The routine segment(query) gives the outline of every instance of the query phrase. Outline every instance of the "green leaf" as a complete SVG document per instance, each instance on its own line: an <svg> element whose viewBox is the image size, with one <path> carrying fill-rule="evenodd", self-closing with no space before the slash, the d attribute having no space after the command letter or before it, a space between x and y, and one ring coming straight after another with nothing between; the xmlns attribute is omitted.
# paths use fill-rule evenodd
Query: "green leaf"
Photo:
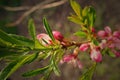
<svg viewBox="0 0 120 80"><path fill-rule="evenodd" d="M57 76L60 76L60 71L57 64L58 64L57 56L58 52L57 51L55 52L54 53L51 58L51 66L54 72Z"/></svg>
<svg viewBox="0 0 120 80"><path fill-rule="evenodd" d="M108 55L112 57L116 57L115 53L113 53L113 52L109 50L108 53Z"/></svg>
<svg viewBox="0 0 120 80"><path fill-rule="evenodd" d="M1 47L5 46L8 47L12 46L12 43L5 41L0 38L0 45Z"/></svg>
<svg viewBox="0 0 120 80"><path fill-rule="evenodd" d="M52 65L54 73L58 76L60 76L60 71L55 61L52 61Z"/></svg>
<svg viewBox="0 0 120 80"><path fill-rule="evenodd" d="M35 54L24 55L20 57L20 58L15 61L14 61L7 65L8 66L4 68L0 73L0 80L5 80L13 73L19 68L23 65L27 63L29 63L36 59L38 54L39 53L35 53Z"/></svg>
<svg viewBox="0 0 120 80"><path fill-rule="evenodd" d="M81 17L81 14L82 10L80 5L74 0L70 0L70 3L72 8L76 14L77 16Z"/></svg>
<svg viewBox="0 0 120 80"><path fill-rule="evenodd" d="M39 79L42 80L51 80L49 79L50 77L51 72L52 74L52 69L50 67L49 70L48 68L46 72L45 70L44 76L41 78Z"/></svg>
<svg viewBox="0 0 120 80"><path fill-rule="evenodd" d="M34 41L27 38L23 36L19 36L14 34L9 34L10 36L16 39L24 45L22 46L33 47L34 47Z"/></svg>
<svg viewBox="0 0 120 80"><path fill-rule="evenodd" d="M48 66L41 68L27 72L22 75L24 77L26 77L35 76L39 74L42 74L50 67Z"/></svg>
<svg viewBox="0 0 120 80"><path fill-rule="evenodd" d="M75 15L72 15L67 18L72 22L76 23L77 24L83 25L83 23L82 19L81 19Z"/></svg>
<svg viewBox="0 0 120 80"><path fill-rule="evenodd" d="M95 21L96 15L96 13L94 8L90 6L89 9L88 17L89 19L90 24L88 25L91 27L93 27Z"/></svg>
<svg viewBox="0 0 120 80"><path fill-rule="evenodd" d="M77 31L79 32L74 33L74 35L82 37L86 37L86 33L82 31Z"/></svg>
<svg viewBox="0 0 120 80"><path fill-rule="evenodd" d="M23 64L27 64L26 63L28 64L32 62L38 58L38 56L39 52L36 52L31 54L25 55L24 62Z"/></svg>
<svg viewBox="0 0 120 80"><path fill-rule="evenodd" d="M1 48L0 46L0 58L10 56L23 54L25 51L24 50L12 49L7 48L9 49L5 48Z"/></svg>
<svg viewBox="0 0 120 80"><path fill-rule="evenodd" d="M82 16L85 17L89 14L88 13L89 7L88 6L86 7L82 10Z"/></svg>
<svg viewBox="0 0 120 80"><path fill-rule="evenodd" d="M44 27L46 31L50 37L53 41L55 40L53 34L52 35L52 31L50 27L50 26L45 17L44 16L43 21Z"/></svg>
<svg viewBox="0 0 120 80"><path fill-rule="evenodd" d="M98 40L94 39L92 41L97 47L99 44Z"/></svg>
<svg viewBox="0 0 120 80"><path fill-rule="evenodd" d="M0 30L0 39L2 39L4 41L8 42L12 44L21 45L23 45L21 42L10 36L6 33L4 31ZM0 45L1 45L1 44L0 43Z"/></svg>
<svg viewBox="0 0 120 80"><path fill-rule="evenodd" d="M34 22L33 19L30 19L28 23L28 27L29 33L33 40L37 39L36 38L36 35Z"/></svg>
<svg viewBox="0 0 120 80"><path fill-rule="evenodd" d="M79 80L92 80L92 77L96 67L97 63L94 63L96 64L92 64L94 65L88 69L81 77Z"/></svg>
<svg viewBox="0 0 120 80"><path fill-rule="evenodd" d="M89 20L87 16L85 19L84 17L84 24L88 26L89 26Z"/></svg>
<svg viewBox="0 0 120 80"><path fill-rule="evenodd" d="M35 47L36 49L45 48L45 46L40 43L38 39L36 39L35 42Z"/></svg>

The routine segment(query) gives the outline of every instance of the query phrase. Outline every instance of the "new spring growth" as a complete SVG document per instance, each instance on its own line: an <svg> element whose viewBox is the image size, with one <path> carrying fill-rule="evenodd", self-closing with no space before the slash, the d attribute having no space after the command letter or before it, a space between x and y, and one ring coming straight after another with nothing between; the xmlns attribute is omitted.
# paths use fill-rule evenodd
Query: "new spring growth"
<svg viewBox="0 0 120 80"><path fill-rule="evenodd" d="M81 69L83 68L82 62L81 64L79 57L78 59L78 55L79 49L80 48L76 47L73 52L74 53L68 54L63 56L62 60L60 62L61 64L66 63L71 64L75 67L77 67Z"/></svg>
<svg viewBox="0 0 120 80"><path fill-rule="evenodd" d="M102 49L106 49L106 48L110 51L115 54L116 57L120 57L120 51L119 53L120 47L120 32L116 31L112 32L111 28L108 26L103 29L105 30L101 30L98 32L98 36L101 40L101 43L99 44L101 48Z"/></svg>

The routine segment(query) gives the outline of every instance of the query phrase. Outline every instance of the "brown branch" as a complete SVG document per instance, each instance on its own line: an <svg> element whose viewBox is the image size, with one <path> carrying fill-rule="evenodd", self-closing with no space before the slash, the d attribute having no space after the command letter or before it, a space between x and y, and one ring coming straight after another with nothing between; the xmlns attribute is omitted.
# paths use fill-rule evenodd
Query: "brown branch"
<svg viewBox="0 0 120 80"><path fill-rule="evenodd" d="M39 9L45 9L54 7L59 6L65 3L66 2L68 1L66 0L62 0L60 1L51 3L44 5L45 4L40 4L33 7L24 13L19 19L12 23L5 25L8 26L14 26L19 24L29 15ZM46 0L46 1L47 1L48 0Z"/></svg>
<svg viewBox="0 0 120 80"><path fill-rule="evenodd" d="M32 7L27 6L15 7L3 6L5 7L1 7L4 9L8 11L18 11L27 10L31 8Z"/></svg>
<svg viewBox="0 0 120 80"><path fill-rule="evenodd" d="M17 11L28 10L32 8L32 6L24 6L16 7L4 6L0 6L0 8L2 8L8 11ZM55 0L45 0L45 1L37 5L41 6L39 5L41 5L50 3L54 1Z"/></svg>
<svg viewBox="0 0 120 80"><path fill-rule="evenodd" d="M61 42L62 48L67 49L69 47L73 46L80 47L81 44L92 42L90 41L78 42L72 41L64 40Z"/></svg>

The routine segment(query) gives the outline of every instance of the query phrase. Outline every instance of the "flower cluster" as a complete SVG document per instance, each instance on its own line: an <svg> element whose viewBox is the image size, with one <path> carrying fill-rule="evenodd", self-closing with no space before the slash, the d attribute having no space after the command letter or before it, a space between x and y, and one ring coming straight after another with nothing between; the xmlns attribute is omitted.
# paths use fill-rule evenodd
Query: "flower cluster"
<svg viewBox="0 0 120 80"><path fill-rule="evenodd" d="M78 57L79 48L77 47L76 47L73 52L72 54L65 55L61 61L59 62L64 63L69 63L73 65L74 67L78 67L78 68L82 69L83 66Z"/></svg>
<svg viewBox="0 0 120 80"><path fill-rule="evenodd" d="M102 54L101 54L99 46L97 46L90 42L91 43L86 43L82 44L79 48L80 51L87 51L90 47L89 55L90 53L90 57L93 61L100 62L102 61Z"/></svg>
<svg viewBox="0 0 120 80"><path fill-rule="evenodd" d="M120 32L116 31L112 32L111 28L107 26L107 27L104 28L104 30L100 30L98 33L98 37L102 39L101 43L100 44L101 49L108 48L106 49L112 50L110 51L116 55L116 57L120 57L120 51L119 53L120 47Z"/></svg>
<svg viewBox="0 0 120 80"><path fill-rule="evenodd" d="M95 61L96 62L102 62L102 51L106 49L106 48L110 51L114 53L117 56L115 57L120 57L120 51L119 53L120 47L120 32L116 31L112 32L110 28L109 27L105 27L105 29L103 30L98 31L98 33L96 34L95 31L96 33L95 28L93 31L92 29L92 34L90 35L97 35L97 36L98 37L94 36L97 41L98 38L102 39L101 40L100 44L98 41L98 45L95 45L93 41L92 40L87 42L78 44L79 43L73 43L65 40L62 34L58 31L54 31L52 32L53 36L56 39L54 40L60 43L60 45L64 46L61 48L65 48L66 49L67 47L75 45L76 46L75 49L74 49L72 54L68 54L63 56L63 57L60 61L60 63L69 63L76 67L77 65L81 70L82 66L82 65L79 58L78 59L79 52L83 52L87 51L85 52L89 53L91 60ZM42 44L45 46L48 46L53 44L53 42L51 38L49 37L50 36L44 33L40 33L42 34L38 34L37 37L37 38L40 42Z"/></svg>
<svg viewBox="0 0 120 80"><path fill-rule="evenodd" d="M78 48L74 49L74 50L73 54L69 54L64 56L63 59L61 59L60 63L62 64L66 62L66 63L70 63L73 64L74 67L78 66L81 70L82 66L82 65L79 59L77 53L78 55ZM37 38L41 44L45 46L52 45L53 42L52 41L50 37L48 37L50 36L44 33L40 33L42 34L39 34L38 33ZM60 42L62 46L63 45L64 46L68 46L68 42L67 42L63 40L64 38L62 34L58 31L53 31L52 33L55 39L56 40Z"/></svg>
<svg viewBox="0 0 120 80"><path fill-rule="evenodd" d="M71 64L75 67L79 66L77 67L81 69L82 69L82 65L79 59L76 55L75 56L73 52L72 54L67 55L66 54L60 62L62 64L66 62L66 63L70 63Z"/></svg>

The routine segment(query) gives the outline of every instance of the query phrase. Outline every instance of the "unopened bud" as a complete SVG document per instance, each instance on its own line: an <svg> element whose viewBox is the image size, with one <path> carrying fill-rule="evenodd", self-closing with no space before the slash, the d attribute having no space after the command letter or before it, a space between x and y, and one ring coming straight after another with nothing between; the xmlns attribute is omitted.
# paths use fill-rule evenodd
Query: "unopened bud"
<svg viewBox="0 0 120 80"><path fill-rule="evenodd" d="M87 43L83 44L79 47L80 52L81 51L85 51L89 48L89 44Z"/></svg>
<svg viewBox="0 0 120 80"><path fill-rule="evenodd" d="M60 41L62 41L64 37L63 36L59 31L54 31L52 32L54 37L54 38Z"/></svg>
<svg viewBox="0 0 120 80"><path fill-rule="evenodd" d="M115 37L120 38L120 32L116 31L113 33L114 38Z"/></svg>
<svg viewBox="0 0 120 80"><path fill-rule="evenodd" d="M51 40L52 41L50 37L46 34L44 33L39 34L37 35L37 39L44 45L46 46L47 45L51 44Z"/></svg>
<svg viewBox="0 0 120 80"><path fill-rule="evenodd" d="M102 38L106 37L107 35L108 34L104 31L102 30L98 32L98 36Z"/></svg>
<svg viewBox="0 0 120 80"><path fill-rule="evenodd" d="M90 56L93 61L100 62L102 61L102 56L99 50L94 49L92 50L91 51Z"/></svg>

